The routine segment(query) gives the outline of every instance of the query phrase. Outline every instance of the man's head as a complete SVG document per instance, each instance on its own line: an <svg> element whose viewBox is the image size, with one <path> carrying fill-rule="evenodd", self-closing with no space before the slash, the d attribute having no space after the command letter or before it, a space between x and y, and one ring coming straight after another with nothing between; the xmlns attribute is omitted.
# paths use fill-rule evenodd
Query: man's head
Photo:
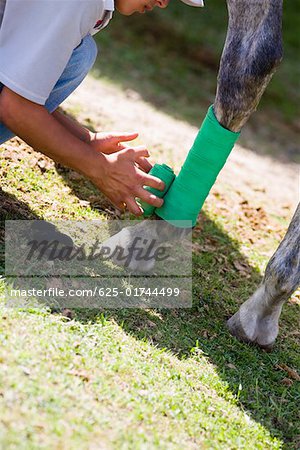
<svg viewBox="0 0 300 450"><path fill-rule="evenodd" d="M144 13L151 10L156 7L165 8L168 6L170 0L115 0L115 5L118 12L124 15L130 15L136 12L140 13ZM204 6L203 0L181 0L187 5L199 7Z"/></svg>

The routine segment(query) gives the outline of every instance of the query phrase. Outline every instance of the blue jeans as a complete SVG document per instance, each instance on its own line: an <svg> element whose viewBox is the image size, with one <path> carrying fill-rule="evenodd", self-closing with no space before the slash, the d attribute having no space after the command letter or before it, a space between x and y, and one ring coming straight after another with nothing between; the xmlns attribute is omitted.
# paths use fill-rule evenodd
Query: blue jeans
<svg viewBox="0 0 300 450"><path fill-rule="evenodd" d="M61 76L54 87L45 104L46 109L51 113L56 110L61 103L78 87L94 64L97 54L97 47L93 38L89 35L87 35L73 52L69 61ZM4 124L0 122L0 145L16 135L8 129ZM0 82L0 93L3 87L3 86Z"/></svg>

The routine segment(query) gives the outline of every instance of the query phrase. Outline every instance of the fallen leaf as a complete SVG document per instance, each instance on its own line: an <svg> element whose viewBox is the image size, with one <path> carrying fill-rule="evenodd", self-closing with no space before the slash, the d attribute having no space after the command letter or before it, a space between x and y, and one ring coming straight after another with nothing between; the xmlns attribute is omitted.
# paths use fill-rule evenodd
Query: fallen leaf
<svg viewBox="0 0 300 450"><path fill-rule="evenodd" d="M199 251L199 253L202 249L201 245L198 243L192 243L192 250L195 251Z"/></svg>
<svg viewBox="0 0 300 450"><path fill-rule="evenodd" d="M192 242L192 250L198 252L211 253L215 252L216 248L211 245L202 244L204 245L202 245L198 243L194 242L193 244Z"/></svg>
<svg viewBox="0 0 300 450"><path fill-rule="evenodd" d="M291 368L285 364L277 364L275 367L288 373L289 377L293 379L293 380L300 381L300 376L297 372L297 371Z"/></svg>
<svg viewBox="0 0 300 450"><path fill-rule="evenodd" d="M70 319L73 319L74 318L74 314L72 310L68 309L63 309L62 314L65 318L66 317Z"/></svg>
<svg viewBox="0 0 300 450"><path fill-rule="evenodd" d="M61 280L57 278L50 278L46 283L47 290L48 289L52 288L55 289L63 289L63 284Z"/></svg>
<svg viewBox="0 0 300 450"><path fill-rule="evenodd" d="M240 272L247 275L249 274L251 270L249 266L245 263L241 261L235 260L233 263L234 267Z"/></svg>
<svg viewBox="0 0 300 450"><path fill-rule="evenodd" d="M88 372L84 371L74 370L72 370L68 372L69 374L79 377L84 381L90 381L90 376Z"/></svg>
<svg viewBox="0 0 300 450"><path fill-rule="evenodd" d="M236 369L236 366L234 364L230 363L226 364L227 367L231 369Z"/></svg>
<svg viewBox="0 0 300 450"><path fill-rule="evenodd" d="M300 331L292 331L285 334L288 336L300 336Z"/></svg>
<svg viewBox="0 0 300 450"><path fill-rule="evenodd" d="M283 383L284 385L289 387L293 385L293 381L291 379L287 378L283 378L281 381L282 385Z"/></svg>
<svg viewBox="0 0 300 450"><path fill-rule="evenodd" d="M94 195L90 195L88 198L89 202L92 203L99 202L103 201L103 198L102 197L98 195L99 196Z"/></svg>
<svg viewBox="0 0 300 450"><path fill-rule="evenodd" d="M90 205L89 201L83 200L79 200L79 202L80 206L87 207Z"/></svg>
<svg viewBox="0 0 300 450"><path fill-rule="evenodd" d="M54 163L51 161L44 159L39 159L37 162L37 166L42 170L40 171L44 172L53 168L54 167Z"/></svg>
<svg viewBox="0 0 300 450"><path fill-rule="evenodd" d="M83 176L76 172L72 170L71 170L68 175L68 178L72 181L79 181L83 179Z"/></svg>
<svg viewBox="0 0 300 450"><path fill-rule="evenodd" d="M29 368L22 366L22 370L25 375L28 376L29 376L31 372Z"/></svg>

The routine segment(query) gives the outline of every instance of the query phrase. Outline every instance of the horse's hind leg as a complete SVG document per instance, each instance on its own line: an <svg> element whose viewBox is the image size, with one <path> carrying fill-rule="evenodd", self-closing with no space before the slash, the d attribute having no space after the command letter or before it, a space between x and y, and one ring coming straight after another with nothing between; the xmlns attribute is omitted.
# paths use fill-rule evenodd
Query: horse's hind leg
<svg viewBox="0 0 300 450"><path fill-rule="evenodd" d="M263 347L269 348L273 346L278 333L278 322L283 304L287 300L300 284L300 204L299 204L285 236L283 240L275 253L268 263L263 281L261 285L251 297L241 306L239 310L228 322L228 326L232 334L245 341L256 343Z"/></svg>

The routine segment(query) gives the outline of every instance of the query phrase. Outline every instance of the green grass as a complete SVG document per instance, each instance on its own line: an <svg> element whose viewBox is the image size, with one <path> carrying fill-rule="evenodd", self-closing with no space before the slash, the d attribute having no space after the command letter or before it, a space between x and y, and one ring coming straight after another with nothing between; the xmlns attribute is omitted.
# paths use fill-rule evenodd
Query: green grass
<svg viewBox="0 0 300 450"><path fill-rule="evenodd" d="M224 185L218 190L226 193L227 210L219 207L225 202L220 192L214 194L214 201L208 203L194 231L193 292L193 308L185 310L74 310L72 320L44 309L18 310L1 307L0 352L0 447L7 449L61 449L96 448L129 449L214 449L295 449L299 444L299 381L288 387L281 382L288 375L275 367L283 363L299 371L299 305L296 298L287 304L282 315L280 335L273 353L269 354L235 340L226 330L225 321L253 291L261 279L261 269L265 266L268 256L282 235L287 222L282 218L266 217L278 234L265 233L264 227L253 230L246 214L235 209L240 219L230 213L237 196L244 198L242 193L228 193ZM1 163L1 219L46 218L93 219L108 216L106 204L90 184L67 169L50 165L45 170L35 163L35 155L19 144L18 161L14 162L15 152L4 148ZM234 262L239 261L246 268L244 273L236 269ZM249 245L248 238L253 235L261 243ZM4 291L5 279L0 282Z"/></svg>

